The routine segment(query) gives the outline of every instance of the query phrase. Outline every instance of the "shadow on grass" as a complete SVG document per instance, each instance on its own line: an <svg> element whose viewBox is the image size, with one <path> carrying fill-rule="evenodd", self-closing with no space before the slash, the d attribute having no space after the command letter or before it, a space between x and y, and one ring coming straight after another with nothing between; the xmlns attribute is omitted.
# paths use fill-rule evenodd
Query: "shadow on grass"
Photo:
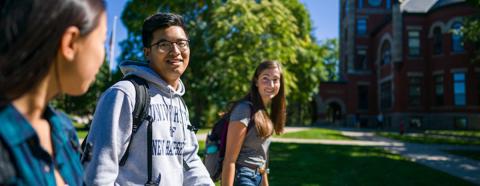
<svg viewBox="0 0 480 186"><path fill-rule="evenodd" d="M472 185L470 183L436 170L408 161L397 155L391 154L383 150L369 147L345 146L320 145L310 144L298 144L272 143L270 151L270 165L271 173L269 177L271 185L300 185L304 186L325 185L453 185L457 186L464 185Z"/></svg>

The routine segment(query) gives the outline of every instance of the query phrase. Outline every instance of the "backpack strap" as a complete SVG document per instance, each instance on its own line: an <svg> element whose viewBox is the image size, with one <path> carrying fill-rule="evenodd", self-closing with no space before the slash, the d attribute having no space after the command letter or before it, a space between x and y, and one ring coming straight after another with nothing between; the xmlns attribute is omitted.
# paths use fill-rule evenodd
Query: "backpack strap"
<svg viewBox="0 0 480 186"><path fill-rule="evenodd" d="M247 134L249 130L254 126L255 126L254 117L253 119L254 111L253 103L249 101L247 101L247 102L250 107L250 119L249 124L247 128Z"/></svg>
<svg viewBox="0 0 480 186"><path fill-rule="evenodd" d="M119 163L120 166L124 166L129 155L129 151L131 143L135 134L145 119L150 120L147 122L151 123L152 118L148 117L148 107L150 104L150 97L148 93L148 84L144 79L134 75L130 75L123 78L123 80L129 81L134 85L135 91L135 103L134 110L132 114L133 121L132 126L132 131L130 139L126 150Z"/></svg>
<svg viewBox="0 0 480 186"><path fill-rule="evenodd" d="M149 120L147 128L147 139L148 143L147 148L147 167L148 171L147 178L148 178L146 184L145 182L145 186L151 186L158 185L153 181L152 176L152 163L153 165L152 158L153 153L152 144L152 121L151 116L146 116L150 119Z"/></svg>
<svg viewBox="0 0 480 186"><path fill-rule="evenodd" d="M195 124L191 124L187 126L187 129L194 132L196 134L199 129L199 127ZM186 104L183 98L180 96L180 100L181 100L185 108L187 108Z"/></svg>

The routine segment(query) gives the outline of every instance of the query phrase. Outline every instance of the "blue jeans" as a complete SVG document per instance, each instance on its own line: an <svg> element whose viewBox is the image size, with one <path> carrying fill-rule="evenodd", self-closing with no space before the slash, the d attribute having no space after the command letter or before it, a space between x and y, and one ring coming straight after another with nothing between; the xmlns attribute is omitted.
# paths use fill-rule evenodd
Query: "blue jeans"
<svg viewBox="0 0 480 186"><path fill-rule="evenodd" d="M259 186L261 183L262 179L262 175L258 172L257 171L247 167L236 165L238 166L236 169L234 182L234 186Z"/></svg>

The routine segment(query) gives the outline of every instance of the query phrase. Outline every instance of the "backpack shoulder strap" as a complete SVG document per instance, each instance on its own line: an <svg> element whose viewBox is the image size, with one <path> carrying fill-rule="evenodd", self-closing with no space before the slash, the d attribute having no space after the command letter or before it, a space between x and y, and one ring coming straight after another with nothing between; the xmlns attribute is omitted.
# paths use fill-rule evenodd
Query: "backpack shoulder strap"
<svg viewBox="0 0 480 186"><path fill-rule="evenodd" d="M247 134L249 130L255 126L254 117L253 119L254 113L254 107L252 102L248 101L247 102L250 108L250 119L249 124L247 128Z"/></svg>
<svg viewBox="0 0 480 186"><path fill-rule="evenodd" d="M148 106L150 103L150 97L148 94L148 88L149 88L147 83L144 79L134 75L128 75L130 76L126 76L123 80L125 80L129 81L134 85L135 91L135 104L134 109L132 114L133 118L133 126L132 131L135 133L138 129L139 126L142 122L148 113Z"/></svg>
<svg viewBox="0 0 480 186"><path fill-rule="evenodd" d="M132 132L129 143L126 150L119 163L120 167L124 165L128 157L129 153L129 149L133 138L135 134L141 125L142 123L148 115L148 107L150 104L150 97L148 93L148 85L146 81L144 79L134 75L130 75L123 78L123 80L125 80L129 81L134 85L135 91L135 104L134 109L132 113L133 122L132 125Z"/></svg>
<svg viewBox="0 0 480 186"><path fill-rule="evenodd" d="M195 124L189 124L187 127L188 130L192 131L196 134L199 129L199 126ZM180 99L183 104L183 106L187 109L186 103L185 102L183 98L183 97L180 96Z"/></svg>

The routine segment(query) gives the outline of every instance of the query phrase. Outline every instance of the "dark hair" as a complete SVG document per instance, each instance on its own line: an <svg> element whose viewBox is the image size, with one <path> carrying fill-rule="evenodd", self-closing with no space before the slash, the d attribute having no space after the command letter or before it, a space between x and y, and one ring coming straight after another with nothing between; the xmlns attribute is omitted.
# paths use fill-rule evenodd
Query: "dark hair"
<svg viewBox="0 0 480 186"><path fill-rule="evenodd" d="M159 29L163 29L172 26L178 26L182 28L187 36L188 36L187 30L186 30L182 16L172 13L165 13L159 12L146 18L143 24L142 33L142 41L143 45L145 48L149 48L152 41L153 36L153 32L154 32Z"/></svg>
<svg viewBox="0 0 480 186"><path fill-rule="evenodd" d="M267 60L259 64L255 71L255 72L251 81L251 86L250 91L244 99L252 102L253 104L254 111L253 117L255 122L256 128L260 136L265 137L271 136L274 131L277 135L283 133L286 117L286 106L284 86L285 86L283 74L281 66L279 62ZM280 86L278 94L272 98L270 110L270 114L269 115L264 105L263 101L256 85L259 75L266 69L271 69L276 67L280 72Z"/></svg>
<svg viewBox="0 0 480 186"><path fill-rule="evenodd" d="M76 26L80 31L81 36L88 35L98 24L100 15L105 9L105 2L102 0L5 0L0 5L0 25L2 25L2 29L0 29L0 106L8 103L22 95L38 85L47 74L56 57L64 32L69 26Z"/></svg>

